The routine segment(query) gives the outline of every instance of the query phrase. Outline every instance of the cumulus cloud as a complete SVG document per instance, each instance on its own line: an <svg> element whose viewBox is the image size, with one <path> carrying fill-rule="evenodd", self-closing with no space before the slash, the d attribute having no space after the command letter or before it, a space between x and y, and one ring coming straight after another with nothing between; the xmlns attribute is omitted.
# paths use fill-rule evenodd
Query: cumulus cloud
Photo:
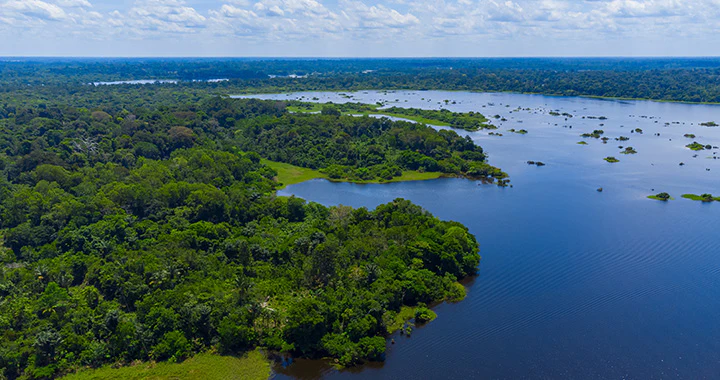
<svg viewBox="0 0 720 380"><path fill-rule="evenodd" d="M193 8L186 5L185 1L181 0L137 0L130 9L124 12L119 10L111 12L111 18L109 24L115 27L118 31L139 34L144 32L157 33L193 33L206 27L207 19Z"/></svg>
<svg viewBox="0 0 720 380"><path fill-rule="evenodd" d="M0 6L1 12L6 17L16 19L20 22L23 18L27 21L31 21L34 19L49 21L57 21L65 19L67 16L66 12L59 6L55 4L39 0L9 0Z"/></svg>

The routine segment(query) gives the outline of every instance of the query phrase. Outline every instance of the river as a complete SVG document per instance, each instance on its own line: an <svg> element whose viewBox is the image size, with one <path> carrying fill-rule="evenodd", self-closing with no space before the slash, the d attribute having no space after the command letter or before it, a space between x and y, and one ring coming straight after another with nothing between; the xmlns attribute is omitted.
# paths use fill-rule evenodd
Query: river
<svg viewBox="0 0 720 380"><path fill-rule="evenodd" d="M319 361L300 361L276 368L276 377L404 379L454 378L503 379L536 378L614 379L718 378L720 363L720 204L681 199L683 193L720 193L720 162L715 149L696 152L684 147L694 141L715 146L720 145L720 128L700 126L702 122L720 121L720 106L488 93L416 91L369 91L348 93L353 98L326 92L252 96L267 99L299 99L340 102L352 101L434 109L442 106L453 111L477 111L506 119L491 119L503 136L489 136L487 131L457 133L468 135L489 154L489 162L509 173L513 188L501 188L463 179L451 179L371 185L362 185L314 180L291 186L279 192L328 205L346 205L371 208L399 197L411 200L441 218L465 223L481 244L480 275L468 282L468 297L461 302L436 306L438 318L408 337L395 336L396 344L388 346L387 361L340 372ZM662 203L645 197L664 190L676 199ZM579 136L601 128L609 142ZM619 146L636 148L638 154L622 155ZM527 165L528 160L543 161L547 166ZM604 162L606 156L618 157L619 163ZM511 128L529 131L524 135L508 132ZM549 112L566 113L574 117L554 116ZM620 136L630 137L629 141L615 141Z"/></svg>

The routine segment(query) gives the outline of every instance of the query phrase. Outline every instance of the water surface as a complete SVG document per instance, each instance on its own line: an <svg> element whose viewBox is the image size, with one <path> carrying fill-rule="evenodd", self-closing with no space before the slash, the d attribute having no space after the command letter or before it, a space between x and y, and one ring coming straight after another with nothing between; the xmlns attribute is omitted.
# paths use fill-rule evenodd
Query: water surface
<svg viewBox="0 0 720 380"><path fill-rule="evenodd" d="M514 188L501 188L459 178L377 185L361 185L314 180L291 186L280 192L329 205L341 204L371 208L399 197L409 199L441 218L456 220L468 226L480 243L482 259L478 277L468 283L468 297L458 304L443 304L437 307L438 318L408 338L395 337L398 343L389 347L387 361L340 373L317 361L301 361L279 370L275 377L405 379L452 378L505 379L530 378L624 379L712 379L720 375L720 234L720 205L695 202L679 198L682 193L720 193L720 160L713 159L717 150L694 152L683 146L693 141L720 146L720 129L699 126L699 122L720 121L720 106L616 101L509 94L487 94L452 92L372 92L354 92L351 100L330 92L263 96L278 99L319 97L321 101L389 102L404 107L445 108L458 111L480 111L489 116L499 115L508 121L493 120L503 137L488 136L488 130L468 134L489 153L491 163L510 173ZM607 144L578 136L594 129L603 129L610 140ZM667 191L677 199L666 203L644 198L659 191ZM621 155L619 145L635 147L637 155ZM549 115L549 111L572 113L572 119ZM545 168L527 165L527 159L546 162ZM601 158L615 155L621 162L612 165ZM508 132L509 128L529 130L527 136ZM627 142L614 141L619 136L631 137ZM694 140L682 137L689 132L697 135ZM644 133L629 133L639 127ZM588 118L604 116L606 120Z"/></svg>

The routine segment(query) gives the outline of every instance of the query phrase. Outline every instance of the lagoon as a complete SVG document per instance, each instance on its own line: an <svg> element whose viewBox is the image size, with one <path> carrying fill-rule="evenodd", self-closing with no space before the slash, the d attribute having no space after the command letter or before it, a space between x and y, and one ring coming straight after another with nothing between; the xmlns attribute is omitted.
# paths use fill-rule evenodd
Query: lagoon
<svg viewBox="0 0 720 380"><path fill-rule="evenodd" d="M427 181L363 185L313 180L290 186L280 192L325 204L373 207L399 197L413 200L440 218L463 222L480 241L482 259L478 276L468 282L468 296L463 302L436 306L437 319L408 337L395 336L397 344L389 346L386 362L340 372L320 361L300 361L276 368L276 378L512 378L629 378L715 378L720 371L720 256L720 202L706 204L680 198L680 194L720 193L720 160L714 158L718 150L694 152L684 146L694 141L720 146L720 129L698 125L703 122L720 121L720 106L555 97L533 95L424 91L370 91L348 93L352 98L325 92L252 96L275 99L319 98L321 102L359 101L373 104L379 101L394 106L481 112L490 118L504 136L490 136L487 131L457 133L468 135L488 152L491 163L509 173L514 188L503 188L463 179L446 178ZM676 199L661 203L645 196L667 191ZM579 136L602 128L609 142ZM638 154L623 155L619 146L635 148ZM602 160L609 155L621 160L613 165ZM527 135L509 133L511 128L529 130ZM527 165L527 160L542 161L548 166ZM628 141L615 141L621 136L630 137ZM682 136L695 133L695 140Z"/></svg>

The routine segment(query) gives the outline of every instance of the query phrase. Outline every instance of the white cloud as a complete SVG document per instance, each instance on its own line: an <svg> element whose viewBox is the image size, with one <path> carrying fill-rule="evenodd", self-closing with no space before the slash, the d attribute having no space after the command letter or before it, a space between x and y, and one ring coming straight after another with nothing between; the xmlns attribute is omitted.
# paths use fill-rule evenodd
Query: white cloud
<svg viewBox="0 0 720 380"><path fill-rule="evenodd" d="M207 18L198 13L194 8L187 6L183 0L137 0L130 9L125 12L119 11L114 11L110 14L111 18L110 25L114 26L119 32L141 35L145 33L156 33L160 34L167 33L193 33L206 27Z"/></svg>
<svg viewBox="0 0 720 380"><path fill-rule="evenodd" d="M256 43L260 46L292 43L298 46L320 46L324 43L359 43L360 48L373 44L386 43L388 35L399 45L410 46L429 40L436 41L443 47L445 42L464 43L495 41L518 46L529 41L543 41L550 47L573 41L582 44L588 41L612 38L632 40L698 38L705 38L720 31L720 0L408 0L206 0L201 8L191 6L201 1L169 0L144 0L109 2L86 0L0 0L0 29L6 36L61 39L67 36L91 38L112 42L149 40L160 41L178 41L178 34L184 35L183 42L194 40L198 46L205 46L215 41L244 41ZM720 54L720 50L706 50L708 54ZM522 49L515 55L523 55Z"/></svg>
<svg viewBox="0 0 720 380"><path fill-rule="evenodd" d="M66 12L59 6L48 2L37 0L8 0L0 6L0 12L7 17L18 19L24 18L29 21L32 19L36 19L48 21L57 21L65 19L67 16Z"/></svg>
<svg viewBox="0 0 720 380"><path fill-rule="evenodd" d="M405 28L414 26L420 23L420 20L414 15L410 13L403 14L394 9L381 5L377 5L369 6L359 1L345 1L341 4L344 6L343 12L346 18L349 22L352 28L365 29L386 29Z"/></svg>
<svg viewBox="0 0 720 380"><path fill-rule="evenodd" d="M86 8L92 7L91 3L89 1L85 0L57 0L56 2L59 6L64 7L84 7L82 8L88 7Z"/></svg>

